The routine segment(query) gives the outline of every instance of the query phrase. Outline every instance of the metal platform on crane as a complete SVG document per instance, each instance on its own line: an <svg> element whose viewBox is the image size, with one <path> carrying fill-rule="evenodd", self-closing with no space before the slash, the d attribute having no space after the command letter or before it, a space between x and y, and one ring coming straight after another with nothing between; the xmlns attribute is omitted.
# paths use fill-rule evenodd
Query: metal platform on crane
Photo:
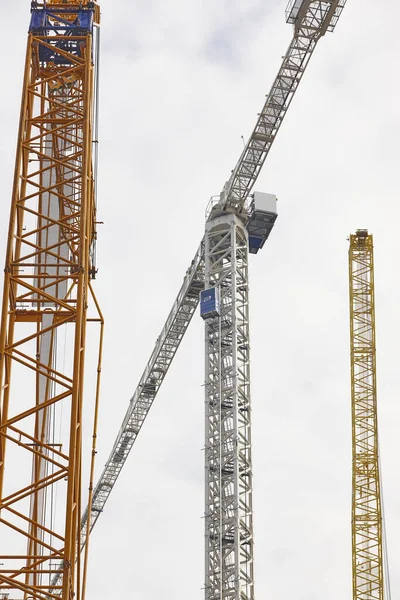
<svg viewBox="0 0 400 600"><path fill-rule="evenodd" d="M295 25L301 22L307 13L312 20L312 12L326 12L328 15L328 20L324 27L320 28L323 35L326 31L332 32L336 25L340 15L345 5L346 0L289 0L285 13L287 23Z"/></svg>

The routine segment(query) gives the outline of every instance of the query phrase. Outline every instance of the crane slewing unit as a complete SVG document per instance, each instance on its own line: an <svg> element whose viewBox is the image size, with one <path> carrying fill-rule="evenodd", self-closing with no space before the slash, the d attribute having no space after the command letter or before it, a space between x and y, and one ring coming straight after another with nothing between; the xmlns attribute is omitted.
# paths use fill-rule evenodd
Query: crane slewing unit
<svg viewBox="0 0 400 600"><path fill-rule="evenodd" d="M86 336L88 318L88 304L92 304L102 332L102 317L89 280L95 276L95 191L92 155L93 133L96 129L95 76L97 56L96 31L99 21L99 7L93 2L72 0L61 2L50 1L46 3L32 2L26 57L5 266L0 332L0 578L0 593L13 600L47 600L60 596L65 600L82 599L82 570L75 542L81 526L82 418ZM57 575L59 580L55 589L51 582Z"/></svg>
<svg viewBox="0 0 400 600"><path fill-rule="evenodd" d="M350 236L349 257L350 323L351 371L352 433L352 554L353 600L384 600L384 591L383 534L380 467L379 457L377 403L376 364L374 267L373 252L373 236L363 229Z"/></svg>

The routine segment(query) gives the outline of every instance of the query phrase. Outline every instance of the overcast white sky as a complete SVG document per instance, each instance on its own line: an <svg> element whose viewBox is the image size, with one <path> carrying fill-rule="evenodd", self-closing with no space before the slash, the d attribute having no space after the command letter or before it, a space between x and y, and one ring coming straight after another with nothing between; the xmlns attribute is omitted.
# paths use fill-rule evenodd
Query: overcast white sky
<svg viewBox="0 0 400 600"><path fill-rule="evenodd" d="M364 226L374 233L380 430L393 599L400 595L400 500L399 313L400 301L399 240L400 88L398 80L400 4L396 1L349 0L335 31L320 42L255 189L278 194L280 216L264 250L251 259L251 304L254 490L256 555L256 595L258 599L333 600L351 598L351 549L350 526L351 474L347 235ZM210 196L219 193L242 149L241 134L247 139L293 33L284 20L285 0L103 0L102 27L99 217L106 224L99 230L97 292L107 323L97 471L101 471L127 406L203 232L205 207ZM203 387L203 324L197 314L92 539L88 600L116 598L199 600L203 597ZM0 166L0 263L4 256L25 46L30 1L16 0L0 4L0 27L3 41Z"/></svg>

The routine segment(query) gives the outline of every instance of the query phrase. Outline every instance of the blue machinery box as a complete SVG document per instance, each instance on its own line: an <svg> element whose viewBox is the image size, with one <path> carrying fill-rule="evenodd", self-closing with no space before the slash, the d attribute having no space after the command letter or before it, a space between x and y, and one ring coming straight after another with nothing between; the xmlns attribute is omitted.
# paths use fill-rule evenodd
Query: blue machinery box
<svg viewBox="0 0 400 600"><path fill-rule="evenodd" d="M56 8L46 5L39 7L37 2L32 2L31 17L29 32L38 37L43 38L43 44L39 41L38 54L40 63L50 63L67 66L73 64L73 60L67 55L82 57L82 42L86 35L92 33L95 7L94 3L90 2L84 6L67 5Z"/></svg>
<svg viewBox="0 0 400 600"><path fill-rule="evenodd" d="M204 290L200 292L200 316L204 319L214 318L215 317L220 316L220 297L218 288L209 288L211 289Z"/></svg>

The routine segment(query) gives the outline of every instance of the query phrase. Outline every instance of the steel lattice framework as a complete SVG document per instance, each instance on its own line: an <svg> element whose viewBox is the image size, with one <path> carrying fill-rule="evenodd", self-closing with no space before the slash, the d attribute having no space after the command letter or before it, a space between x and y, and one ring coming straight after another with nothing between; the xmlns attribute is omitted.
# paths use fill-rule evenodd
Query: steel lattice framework
<svg viewBox="0 0 400 600"><path fill-rule="evenodd" d="M374 268L373 257L373 237L365 230L358 230L355 234L350 236L349 263L350 307L351 375L352 410L352 539L353 561L353 600L384 600L384 581L382 547L382 517L378 444L375 326Z"/></svg>
<svg viewBox="0 0 400 600"><path fill-rule="evenodd" d="M95 199L92 160L92 134L94 114L93 26L98 17L98 8L88 2L59 4L52 2L50 6L33 3L27 49L5 269L0 335L0 523L1 557L0 590L14 600L48 600L62 595L63 600L81 599L81 568L75 540L80 530L83 384L88 301L93 294L89 278L94 275ZM55 414L62 407L64 414L64 428L59 441L54 436ZM71 342L65 360L58 360L57 350L65 335ZM54 589L51 582L62 564L58 588ZM56 519L54 497L58 483L58 511ZM100 312L93 320L103 321Z"/></svg>
<svg viewBox="0 0 400 600"><path fill-rule="evenodd" d="M287 22L294 24L295 30L293 38L285 55L281 66L259 115L254 129L232 174L224 188L221 200L225 206L232 205L241 208L246 202L273 143L319 39L328 31L333 31L347 0L328 0L324 1L296 0L291 0L286 11Z"/></svg>
<svg viewBox="0 0 400 600"><path fill-rule="evenodd" d="M220 289L222 301L222 317L206 323L206 600L254 600L253 558L248 309L248 228L250 194L319 39L335 27L346 0L290 0L286 20L294 25L293 39L248 142L208 219L204 235L133 397L99 482L90 490L88 506L80 519L81 403L89 274L95 272L91 251L94 237L94 208L90 142L93 95L93 68L90 50L92 39L84 13L91 10L97 23L100 9L90 1L67 0L59 4L52 0L45 5L33 2L33 12L45 7L53 28L38 20L29 42L11 224L0 343L2 383L0 468L4 469L4 449L14 422L9 420L9 386L11 361L17 361L13 338L16 321L35 323L37 345L35 356L36 394L29 413L35 416L36 432L23 447L34 455L34 519L28 518L29 527L36 527L26 535L39 550L38 569L33 554L24 556L36 582L42 582L45 568L50 583L35 587L32 598L81 596L74 563L105 505L158 392L198 304L198 294L206 285ZM37 487L44 479L49 460L64 461L58 477L66 477L68 489L65 519L58 533L46 528L42 517L45 495ZM46 407L71 397L69 454L58 453L48 443ZM74 323L73 368L68 374L60 373L54 357L56 334L52 331L68 323ZM20 259L25 243L34 247L31 264ZM29 292L20 294L22 275L21 267L32 282ZM0 589L11 589L2 583L18 579L25 566L6 580L0 578ZM43 545L46 535L60 543L56 548ZM32 158L40 164L34 171ZM25 212L31 220L26 228ZM32 138L35 125L39 132Z"/></svg>
<svg viewBox="0 0 400 600"><path fill-rule="evenodd" d="M235 400L230 412L223 405L223 426L228 428L222 436L217 438L218 421L207 411L219 409L206 397L206 540L206 600L221 600L225 598L254 599L251 489L250 420L250 378L248 368L248 343L237 345L244 332L248 341L248 322L245 331L233 328L228 355L236 361L232 373L233 386L230 391ZM318 41L328 30L332 32L347 0L291 0L287 12L287 20L294 25L294 36L251 136L217 203L208 216L210 221L227 210L228 220L236 213L242 235L247 216L246 206L252 189ZM204 286L204 264L211 264L205 248L209 246L207 231L190 265L183 283L135 392L130 401L127 412L103 472L93 491L93 502L83 513L81 535L76 542L81 549L85 546L87 532L92 530L108 499L146 418L198 304L198 293ZM240 472L214 474L211 463L219 452L223 452L223 442L228 439L242 449L239 453L232 451L229 459ZM247 312L247 249L242 245L240 250L246 277L239 289L224 290L229 297L239 303L245 296ZM225 279L237 282L239 275L235 273L236 256L231 247L224 260ZM211 344L206 323L206 363L209 370L213 353L217 347ZM218 525L214 519L218 506L225 511ZM228 499L233 485L235 498ZM222 347L218 351L219 361L224 351ZM217 532L223 534L219 540L214 539ZM229 337L221 341L225 345Z"/></svg>
<svg viewBox="0 0 400 600"><path fill-rule="evenodd" d="M332 32L347 0L328 0L324 2L320 0L291 0L287 10L287 20L294 25L294 35L277 76L273 84L255 128L220 198L223 204L229 198L239 213L246 202L298 86L318 41L327 30ZM175 299L165 325L161 331L151 356L135 391L129 403L128 408L105 467L95 487L93 506L94 510L91 516L89 529L92 530L106 503L120 473L137 438L137 433L144 422L159 390L165 374L186 331L198 303L196 292L204 288L204 258L205 238L203 238L187 271L182 288ZM267 119L271 121L269 127L271 135L267 138L258 140L262 144L257 147L257 136L263 127L267 128ZM89 507L86 507L82 521L82 540L86 540L87 516ZM162 355L165 364L161 372L153 373L153 368ZM140 424L133 433L126 430L126 425L131 421ZM150 394L143 391L150 389L147 384L154 385L153 378L157 381ZM168 333L171 329L179 334L170 339ZM189 310L190 318L184 316ZM172 353L167 348L174 348Z"/></svg>
<svg viewBox="0 0 400 600"><path fill-rule="evenodd" d="M254 600L252 494L252 473L250 427L251 422L250 387L248 272L248 238L244 222L233 213L218 216L206 224L206 257L205 270L206 288L217 288L220 294L221 310L220 315L206 320L205 355L206 364L205 389L206 430L205 445L206 499L205 518L205 543L206 559L205 600Z"/></svg>

